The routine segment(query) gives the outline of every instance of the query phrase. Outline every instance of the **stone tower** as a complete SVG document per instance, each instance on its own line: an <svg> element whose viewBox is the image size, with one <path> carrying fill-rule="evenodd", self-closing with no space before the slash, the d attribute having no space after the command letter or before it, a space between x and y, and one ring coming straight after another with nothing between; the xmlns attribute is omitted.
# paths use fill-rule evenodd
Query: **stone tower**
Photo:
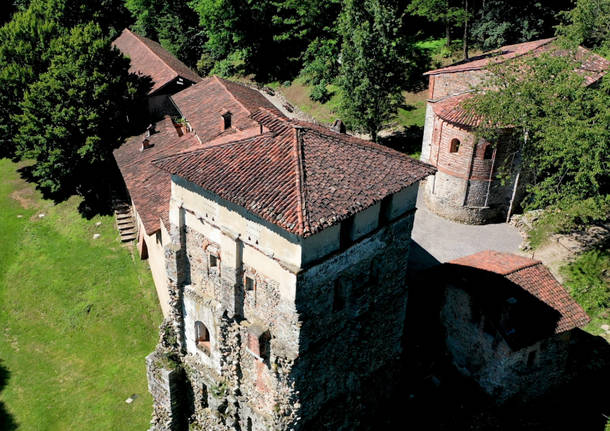
<svg viewBox="0 0 610 431"><path fill-rule="evenodd" d="M510 138L510 128L499 134L498 141L491 143L477 137L476 130L482 119L462 107L462 103L473 96L473 91L484 85L489 73L487 66L508 61L524 55L535 55L555 49L552 38L506 46L459 63L425 73L429 78L429 89L422 147L421 160L437 167L437 173L424 183L423 196L428 208L443 217L470 224L481 224L504 219L521 201L528 179L521 170L520 145ZM586 85L594 84L604 75L610 64L607 60L580 47L575 55L582 64L581 71L584 76ZM553 51L559 55L566 55L566 51Z"/></svg>
<svg viewBox="0 0 610 431"><path fill-rule="evenodd" d="M267 430L354 429L364 413L390 383L382 378L400 354L407 297L405 276L419 180L435 172L431 167L385 147L307 123L288 120L264 108L250 116L261 125L259 135L156 160L155 165L172 174L170 210L171 242L165 247L171 311L163 326L159 347L147 358L150 389L156 402L152 430L190 429L260 431Z"/></svg>

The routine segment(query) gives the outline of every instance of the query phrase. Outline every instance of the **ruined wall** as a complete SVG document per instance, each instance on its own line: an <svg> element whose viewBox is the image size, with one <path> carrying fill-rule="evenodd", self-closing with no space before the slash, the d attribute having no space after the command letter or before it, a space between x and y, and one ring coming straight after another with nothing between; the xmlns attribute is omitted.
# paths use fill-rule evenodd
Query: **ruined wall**
<svg viewBox="0 0 610 431"><path fill-rule="evenodd" d="M474 378L482 388L499 402L503 402L518 394L521 399L542 394L563 379L568 356L569 343L567 334L562 334L547 338L514 352L498 332L489 329L490 325L485 325L485 316L473 319L470 295L463 290L449 286L446 291L445 303L441 313L441 318L446 331L446 345L458 370L463 374Z"/></svg>
<svg viewBox="0 0 610 431"><path fill-rule="evenodd" d="M386 366L400 354L401 338L403 334L407 294L404 276L407 262L414 213L409 213L337 255L311 268L299 275L296 306L301 323L299 356L295 362L293 374L298 389L304 425L314 419L323 406L338 403L343 407L335 409L334 417L328 417L328 429L355 421L363 414L362 405L370 397L382 397L383 391L378 393L365 384L367 377Z"/></svg>

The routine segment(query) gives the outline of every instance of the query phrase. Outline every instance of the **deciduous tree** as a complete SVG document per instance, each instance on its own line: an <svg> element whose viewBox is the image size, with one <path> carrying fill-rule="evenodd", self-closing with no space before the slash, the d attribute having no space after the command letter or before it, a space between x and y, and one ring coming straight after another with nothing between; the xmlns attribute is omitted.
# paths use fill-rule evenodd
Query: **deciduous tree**
<svg viewBox="0 0 610 431"><path fill-rule="evenodd" d="M368 132L375 141L382 126L396 114L398 108L404 101L401 92L405 84L411 65L408 59L409 48L401 34L402 19L397 3L390 0L346 0L340 22L340 33L342 37L341 70L339 81L343 94L341 110L346 121L355 129Z"/></svg>
<svg viewBox="0 0 610 431"><path fill-rule="evenodd" d="M109 157L113 148L117 146L123 129L124 115L130 95L130 77L128 73L129 63L111 44L97 24L77 25L53 43L52 56L48 70L40 75L39 80L30 86L20 106L22 113L15 117L20 128L16 139L20 156L37 161L32 174L40 186L52 192L68 191L88 177L95 176L95 168Z"/></svg>
<svg viewBox="0 0 610 431"><path fill-rule="evenodd" d="M584 86L584 75L591 72L576 71L580 65L575 54L563 48L540 56L523 58L492 66L490 78L483 86L494 89L478 95L468 107L485 119L479 133L493 142L497 129L509 127L514 131L521 145L518 146L529 181L526 203L528 208L542 208L550 205L566 208L585 200L601 203L608 200L610 192L610 109L610 80L606 76L599 86L589 87Z"/></svg>

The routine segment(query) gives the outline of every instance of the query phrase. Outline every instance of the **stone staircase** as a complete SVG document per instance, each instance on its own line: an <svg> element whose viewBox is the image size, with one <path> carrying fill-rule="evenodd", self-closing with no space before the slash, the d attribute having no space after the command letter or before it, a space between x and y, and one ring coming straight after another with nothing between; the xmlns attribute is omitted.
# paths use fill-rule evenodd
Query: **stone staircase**
<svg viewBox="0 0 610 431"><path fill-rule="evenodd" d="M133 216L131 205L123 199L113 196L112 204L116 220L116 224L121 238L121 242L129 242L135 240L137 237L136 227Z"/></svg>

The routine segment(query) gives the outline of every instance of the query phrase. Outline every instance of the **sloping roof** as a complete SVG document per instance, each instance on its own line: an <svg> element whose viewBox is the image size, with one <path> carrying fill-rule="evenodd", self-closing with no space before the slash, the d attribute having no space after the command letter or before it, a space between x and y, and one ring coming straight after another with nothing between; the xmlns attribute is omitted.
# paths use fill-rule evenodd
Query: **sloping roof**
<svg viewBox="0 0 610 431"><path fill-rule="evenodd" d="M466 93L459 95L446 98L437 102L432 102L432 107L435 114L442 119L448 122L469 127L475 127L479 126L482 120L482 117L467 110L462 107L462 102L472 98L474 94L470 93Z"/></svg>
<svg viewBox="0 0 610 431"><path fill-rule="evenodd" d="M157 158L196 148L201 146L195 135L189 132L180 137L170 117L166 117L155 125L156 131L148 138L153 147L141 151L144 134L130 138L119 148L114 151L114 156L147 235L151 234L160 229L160 218L169 228L168 217L169 203L171 191L171 176L166 172L159 169L152 165L151 161Z"/></svg>
<svg viewBox="0 0 610 431"><path fill-rule="evenodd" d="M167 226L171 185L171 175L153 165L152 160L207 146L246 138L260 131L260 124L250 118L250 112L244 106L248 106L252 109L259 103L264 106L269 106L280 116L282 115L256 90L215 77L208 77L199 84L190 87L176 94L182 113L195 128L193 132L180 137L169 116L156 124L157 132L150 137L151 148L140 151L143 135L130 138L118 149L114 151L114 156L147 234L155 233L160 227L159 219L164 220ZM232 128L225 130L221 128L220 113L228 108L233 114Z"/></svg>
<svg viewBox="0 0 610 431"><path fill-rule="evenodd" d="M561 333L585 325L591 320L581 306L576 303L565 289L555 278L545 266L539 261L512 254L488 250L454 260L450 264L470 267L494 273L502 276L511 282L520 287L554 310L559 313L559 319L555 322L554 333ZM487 287L493 290L493 285Z"/></svg>
<svg viewBox="0 0 610 431"><path fill-rule="evenodd" d="M424 75L435 75L445 73L463 72L466 71L483 69L493 62L501 63L509 59L514 58L535 50L547 44L556 38L549 38L540 40L504 46L498 49L484 53L478 56L472 57L467 60L459 62L449 66L426 72Z"/></svg>
<svg viewBox="0 0 610 431"><path fill-rule="evenodd" d="M196 73L165 49L158 43L132 32L128 29L124 29L121 34L113 43L123 54L130 58L131 62L130 72L152 77L153 85L148 94L152 94L176 78L181 77L192 82L196 83L202 80Z"/></svg>
<svg viewBox="0 0 610 431"><path fill-rule="evenodd" d="M199 83L183 90L171 97L174 103L202 141L207 141L216 137L221 133L227 134L258 126L257 122L249 117L258 108L265 107L281 115L270 101L256 90L215 76L211 76L204 79ZM221 115L227 111L232 114L232 126L230 131L223 131L221 127L222 121Z"/></svg>
<svg viewBox="0 0 610 431"><path fill-rule="evenodd" d="M153 162L156 166L191 182L294 234L305 237L318 232L374 204L390 194L395 193L435 172L434 168L389 148L343 134L333 132L320 126L289 120L269 109L260 109L251 116L270 131L258 136L163 158Z"/></svg>
<svg viewBox="0 0 610 431"><path fill-rule="evenodd" d="M535 56L553 50L557 55L564 56L570 52L551 43L556 38L550 38L513 45L508 45L455 64L442 68L426 72L424 75L436 75L440 74L470 71L482 69L493 63L498 64L514 58L522 56L526 54ZM600 79L610 68L610 61L594 53L583 47L579 46L574 54L575 60L582 62L577 71L583 75L585 79L585 85L590 85Z"/></svg>

